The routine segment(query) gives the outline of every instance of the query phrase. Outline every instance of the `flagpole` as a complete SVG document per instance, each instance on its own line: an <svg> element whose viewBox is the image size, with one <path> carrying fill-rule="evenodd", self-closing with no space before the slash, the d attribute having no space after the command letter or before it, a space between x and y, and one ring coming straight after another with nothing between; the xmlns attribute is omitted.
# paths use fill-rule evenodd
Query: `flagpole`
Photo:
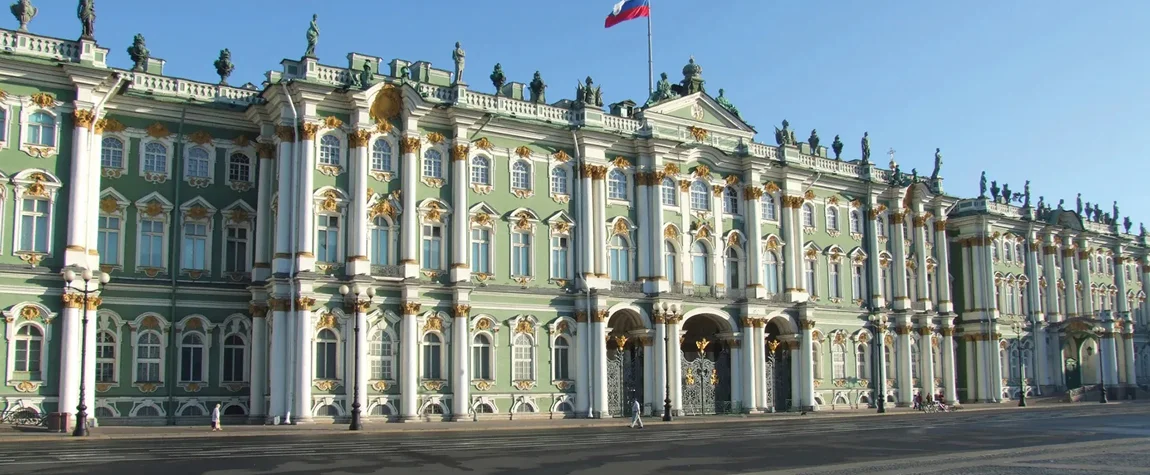
<svg viewBox="0 0 1150 475"><path fill-rule="evenodd" d="M648 5L647 25L648 29L648 54L649 76L649 94L653 93L653 64L652 41L652 23L651 18L650 5Z"/></svg>

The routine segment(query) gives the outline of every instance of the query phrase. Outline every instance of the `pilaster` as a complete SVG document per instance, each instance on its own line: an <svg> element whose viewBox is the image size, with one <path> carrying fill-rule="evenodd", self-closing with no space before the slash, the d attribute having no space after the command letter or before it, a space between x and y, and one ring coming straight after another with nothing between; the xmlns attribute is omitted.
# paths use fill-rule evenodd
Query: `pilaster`
<svg viewBox="0 0 1150 475"><path fill-rule="evenodd" d="M276 126L276 133L278 144L278 159L276 163L278 177L277 192L277 205L274 241L273 272L279 274L285 274L291 271L292 258L291 237L295 232L292 226L295 214L295 206L298 200L297 195L291 190L298 190L297 183L297 173L301 173L294 154L295 144L295 128L287 126ZM280 317L273 317L276 321ZM285 406L282 410L286 412Z"/></svg>
<svg viewBox="0 0 1150 475"><path fill-rule="evenodd" d="M941 379L941 375L936 375L934 371L934 351L935 345L939 345L941 351L941 341L936 340L932 333L932 329L928 318L923 318L917 328L919 335L918 349L920 358L919 365L919 377L923 400L930 396L937 394L937 388L935 382L936 377Z"/></svg>
<svg viewBox="0 0 1150 475"><path fill-rule="evenodd" d="M593 288L597 282L595 272L597 252L594 247L596 241L595 230L603 225L595 221L593 209L592 175L595 167L584 163L578 170L578 187L579 191L577 202L579 215L576 229L580 242L580 247L577 251L580 265L579 270L587 288Z"/></svg>
<svg viewBox="0 0 1150 475"><path fill-rule="evenodd" d="M258 172L257 197L254 240L254 261L252 271L252 282L259 282L266 281L271 275L271 251L274 245L271 239L274 233L272 218L276 210L272 210L272 195L274 191L274 172L276 153L276 148L273 144L261 142L256 144L258 160L257 168Z"/></svg>
<svg viewBox="0 0 1150 475"><path fill-rule="evenodd" d="M313 382L312 331L312 309L315 305L315 299L306 295L312 289L301 289L300 296L294 301L294 325L296 329L293 344L297 356L292 369L296 373L294 378L295 388L292 398L292 413L295 424L306 423L312 421L312 386Z"/></svg>
<svg viewBox="0 0 1150 475"><path fill-rule="evenodd" d="M67 241L64 252L65 265L90 268L87 245L96 242L89 239L90 235L88 229L96 226L91 217L99 216L90 214L91 192L91 166L97 166L95 173L99 175L99 159L91 160L88 154L92 148L89 141L92 127L95 120L94 111L78 108L73 115L76 125L72 130L72 140L70 168L71 172L67 209L67 216L83 218L67 220Z"/></svg>
<svg viewBox="0 0 1150 475"><path fill-rule="evenodd" d="M357 129L349 135L351 165L350 169L351 179L351 202L348 208L350 214L348 248L346 260L347 265L346 272L348 276L361 275L371 275L371 264L368 245L369 227L368 209L370 200L368 182L368 174L370 170L370 147L371 129ZM367 400L361 400L361 404L365 404Z"/></svg>
<svg viewBox="0 0 1150 475"><path fill-rule="evenodd" d="M300 186L294 194L298 198L299 205L297 212L297 246L295 250L295 255L298 270L304 272L314 271L316 258L314 252L314 236L312 231L314 224L314 201L312 196L315 191L314 178L315 174L316 152L315 141L320 125L315 123L303 123L300 129L300 140L301 158L299 170L300 176Z"/></svg>
<svg viewBox="0 0 1150 475"><path fill-rule="evenodd" d="M683 336L681 330L682 315L677 313L670 313L665 316L666 320L666 328L667 333L670 337L666 343L669 356L669 361L671 372L672 410L674 415L681 415L682 411L682 355L680 338Z"/></svg>
<svg viewBox="0 0 1150 475"><path fill-rule="evenodd" d="M661 309L656 309L653 320L655 333L653 344L654 382L654 392L659 396L652 399L657 402L653 407L654 415L661 414L665 398L669 397L668 390L668 355L667 350L669 339L667 331L666 316Z"/></svg>
<svg viewBox="0 0 1150 475"><path fill-rule="evenodd" d="M281 297L269 299L268 306L272 316L271 337L271 351L269 357L271 364L270 371L270 407L268 416L269 422L274 422L274 418L285 418L290 411L288 403L288 396L290 389L287 382L289 377L288 369L289 355L288 345L289 337L292 332L290 317L290 303L286 298Z"/></svg>
<svg viewBox="0 0 1150 475"><path fill-rule="evenodd" d="M885 308L887 304L884 284L881 277L884 263L880 256L883 249L878 237L885 231L879 228L882 224L878 219L881 213L885 211L885 206L878 203L872 194L869 204L866 223L867 229L865 237L868 256L867 268L871 307L877 309ZM885 262L889 279L889 262Z"/></svg>
<svg viewBox="0 0 1150 475"><path fill-rule="evenodd" d="M909 405L913 402L913 387L911 366L912 362L910 342L910 333L912 329L910 316L906 314L896 314L893 328L895 332L897 349L895 352L897 379L896 383L898 388L898 404L902 406Z"/></svg>
<svg viewBox="0 0 1150 475"><path fill-rule="evenodd" d="M1081 289L1079 303L1080 315L1092 317L1095 317L1098 309L1094 308L1094 302L1092 290L1092 276L1089 270L1089 264L1093 253L1097 251L1089 247L1089 243L1085 237L1080 237L1077 243L1078 249L1077 257L1078 281L1075 286L1080 285Z"/></svg>
<svg viewBox="0 0 1150 475"><path fill-rule="evenodd" d="M804 200L803 196L787 194L782 197L781 216L781 231L786 242L781 254L785 255L783 264L784 268L784 299L791 302L806 302L810 296L809 289L805 289L801 273L803 258L802 254L803 244L802 223L799 215Z"/></svg>
<svg viewBox="0 0 1150 475"><path fill-rule="evenodd" d="M638 217L637 241L634 246L638 255L638 264L637 275L632 277L646 287L652 273L651 262L654 254L661 254L661 240L653 239L653 227L651 223L649 198L651 189L650 182L653 177L653 173L646 171L642 171L637 164L635 168L634 180L636 184L633 201L636 205ZM642 156L640 161L645 161Z"/></svg>
<svg viewBox="0 0 1150 475"><path fill-rule="evenodd" d="M742 322L742 332L741 337L742 357L738 362L742 367L742 373L743 381L741 385L743 406L744 412L757 413L759 405L756 374L758 373L757 362L764 359L759 357L761 344L755 344L756 329L762 327L762 320L744 315Z"/></svg>
<svg viewBox="0 0 1150 475"><path fill-rule="evenodd" d="M755 185L760 179L756 172L747 172L749 184L744 187L742 196L744 203L745 214L744 218L747 232L747 252L748 258L746 271L747 279L747 297L751 299L767 298L767 291L763 281L762 205L761 198L764 192L763 188ZM745 351L750 352L750 347L744 342Z"/></svg>
<svg viewBox="0 0 1150 475"><path fill-rule="evenodd" d="M469 324L471 309L468 292L464 290L456 290L455 303L453 310L454 319L452 329L455 334L453 338L452 353L454 362L453 381L451 381L453 392L453 413L455 422L466 420L470 407L470 368L469 353L470 345Z"/></svg>
<svg viewBox="0 0 1150 475"><path fill-rule="evenodd" d="M800 339L797 349L801 359L799 359L801 379L800 388L800 397L798 401L799 408L804 411L817 410L814 397L813 358L813 330L817 323L813 319L813 309L804 305L800 312L805 314L800 318Z"/></svg>
<svg viewBox="0 0 1150 475"><path fill-rule="evenodd" d="M932 269L927 262L930 251L927 246L926 236L929 231L927 227L931 214L925 210L921 202L914 202L914 215L911 230L913 235L914 257L915 288L916 301L912 303L914 310L921 312L929 312L933 310L934 306L927 276ZM939 282L931 276L932 281Z"/></svg>
<svg viewBox="0 0 1150 475"><path fill-rule="evenodd" d="M947 221L944 207L940 204L935 208L934 234L934 252L937 263L934 279L937 295L938 313L948 315L954 313L953 295L950 278L950 269L949 242L946 229Z"/></svg>
<svg viewBox="0 0 1150 475"><path fill-rule="evenodd" d="M471 278L471 269L468 257L468 248L470 241L470 218L468 198L468 185L470 181L468 174L468 168L470 153L470 147L468 137L469 128L467 123L461 122L459 118L455 118L453 146L451 150L451 164L450 168L451 178L449 182L451 189L452 205L456 212L451 215L451 224L454 232L451 240L451 266L449 278L453 282L469 282ZM466 339L457 341L471 341Z"/></svg>
<svg viewBox="0 0 1150 475"><path fill-rule="evenodd" d="M1046 321L1053 323L1062 322L1063 311L1059 296L1059 289L1058 258L1059 250L1054 235L1047 233L1042 236L1042 246L1043 272L1046 283L1043 306Z"/></svg>
<svg viewBox="0 0 1150 475"><path fill-rule="evenodd" d="M903 231L903 222L907 218L906 213L900 210L891 210L890 219L892 231L891 236L893 260L893 264L890 274L892 280L893 290L892 294L893 302L892 308L896 311L905 311L911 309L910 300L908 295L907 269L907 255L906 242L908 238Z"/></svg>
<svg viewBox="0 0 1150 475"><path fill-rule="evenodd" d="M949 404L959 404L957 393L956 373L954 339L955 328L949 319L944 319L944 323L939 330L941 336L942 354L943 380L945 401Z"/></svg>
<svg viewBox="0 0 1150 475"><path fill-rule="evenodd" d="M268 414L266 400L268 376L268 362L267 358L268 338L268 327L266 319L269 308L265 305L258 305L252 304L249 309L252 316L252 333L250 363L251 370L249 375L250 385L249 416L255 420L262 420Z"/></svg>
<svg viewBox="0 0 1150 475"><path fill-rule="evenodd" d="M1072 236L1064 236L1062 251L1063 263L1062 267L1065 292L1066 307L1065 314L1068 319L1079 316L1080 308L1078 300L1079 295L1078 290L1081 285L1078 281L1076 273L1077 273L1078 265L1076 247Z"/></svg>
<svg viewBox="0 0 1150 475"><path fill-rule="evenodd" d="M417 420L418 396L417 382L419 377L418 356L420 343L417 331L417 315L421 308L421 304L417 301L418 295L405 295L402 305L400 347L401 353L400 388L401 392L400 403L400 420L406 422Z"/></svg>
<svg viewBox="0 0 1150 475"><path fill-rule="evenodd" d="M418 176L420 168L420 156L421 140L418 134L418 117L405 112L403 117L405 134L401 140L402 164L400 168L402 187L404 191L401 195L403 210L401 217L401 241L400 264L403 268L404 278L418 278L420 269L418 244L419 244L419 228L416 195L415 191L418 186Z"/></svg>
<svg viewBox="0 0 1150 475"><path fill-rule="evenodd" d="M577 413L581 417L589 412L590 408L589 392L591 381L588 371L590 366L591 353L588 342L588 312L585 305L576 310L576 328L574 353L575 359L575 378L576 399L574 407Z"/></svg>
<svg viewBox="0 0 1150 475"><path fill-rule="evenodd" d="M591 350L595 356L594 361L595 365L593 370L594 380L594 388L593 401L595 418L609 417L607 389L606 344L607 333L606 329L608 313L606 301L593 294L591 298L593 305L590 324L591 328Z"/></svg>

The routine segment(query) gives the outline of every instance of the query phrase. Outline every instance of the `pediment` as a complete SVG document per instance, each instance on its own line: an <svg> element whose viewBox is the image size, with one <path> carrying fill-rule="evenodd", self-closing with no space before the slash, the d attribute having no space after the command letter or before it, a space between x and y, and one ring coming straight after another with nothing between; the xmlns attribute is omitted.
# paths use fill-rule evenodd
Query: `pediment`
<svg viewBox="0 0 1150 475"><path fill-rule="evenodd" d="M653 113L682 121L703 124L737 130L743 132L754 133L753 128L719 104L712 98L705 93L700 92L653 105L644 110L644 117L650 118Z"/></svg>

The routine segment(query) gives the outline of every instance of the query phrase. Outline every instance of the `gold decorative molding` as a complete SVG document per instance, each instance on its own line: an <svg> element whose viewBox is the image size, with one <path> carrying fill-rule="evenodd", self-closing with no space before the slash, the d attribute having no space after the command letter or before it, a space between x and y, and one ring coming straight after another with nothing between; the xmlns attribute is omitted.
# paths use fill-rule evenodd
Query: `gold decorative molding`
<svg viewBox="0 0 1150 475"><path fill-rule="evenodd" d="M710 179L710 170L708 166L702 164L698 164L694 169L693 174L696 178L702 178L708 180Z"/></svg>
<svg viewBox="0 0 1150 475"><path fill-rule="evenodd" d="M203 145L211 143L213 141L213 137L208 132L201 130L194 132L188 136L188 140L199 145Z"/></svg>
<svg viewBox="0 0 1150 475"><path fill-rule="evenodd" d="M559 150L551 156L557 161L564 163L570 160L572 157L562 150Z"/></svg>
<svg viewBox="0 0 1150 475"><path fill-rule="evenodd" d="M531 389L535 387L536 383L535 381L525 380L519 380L513 382L513 386L517 389L521 391L526 391Z"/></svg>
<svg viewBox="0 0 1150 475"><path fill-rule="evenodd" d="M426 138L429 143L438 145L445 141L445 137L441 133L435 132L431 132L427 134Z"/></svg>
<svg viewBox="0 0 1150 475"><path fill-rule="evenodd" d="M392 84L386 84L379 92L373 100L369 110L369 116L379 122L384 123L399 116L402 110L403 104L402 92Z"/></svg>
<svg viewBox="0 0 1150 475"><path fill-rule="evenodd" d="M487 391L491 389L494 385L494 381L484 380L477 380L473 381L474 387L479 391Z"/></svg>
<svg viewBox="0 0 1150 475"><path fill-rule="evenodd" d="M108 132L117 133L126 130L126 126L113 118L102 118L95 121L93 129L96 134L101 134L106 131Z"/></svg>
<svg viewBox="0 0 1150 475"><path fill-rule="evenodd" d="M475 146L480 149L487 151L492 151L494 148L494 144L486 137L482 137L474 142Z"/></svg>
<svg viewBox="0 0 1150 475"><path fill-rule="evenodd" d="M418 137L404 137L401 141L401 147L402 153L407 154L415 153L419 151L421 144L421 139Z"/></svg>
<svg viewBox="0 0 1150 475"><path fill-rule="evenodd" d="M276 126L275 131L275 135L283 142L295 142L295 128L288 126Z"/></svg>
<svg viewBox="0 0 1150 475"><path fill-rule="evenodd" d="M696 141L704 141L708 137L709 133L706 129L694 126L688 126L687 130Z"/></svg>
<svg viewBox="0 0 1150 475"><path fill-rule="evenodd" d="M163 124L159 122L156 122L146 128L146 132L148 136L159 139L163 139L168 138L171 134L167 127Z"/></svg>
<svg viewBox="0 0 1150 475"><path fill-rule="evenodd" d="M387 381L382 380L378 380L371 383L371 388L378 392L383 392L387 390L388 386Z"/></svg>
<svg viewBox="0 0 1150 475"><path fill-rule="evenodd" d="M446 381L436 380L424 380L421 385L424 390L429 391L438 391L443 389L446 385Z"/></svg>
<svg viewBox="0 0 1150 475"><path fill-rule="evenodd" d="M343 121L334 116L327 116L323 118L322 127L332 129L337 129L343 126Z"/></svg>
<svg viewBox="0 0 1150 475"><path fill-rule="evenodd" d="M349 148L355 148L366 147L370 141L372 131L364 129L358 129L350 134L349 135Z"/></svg>
<svg viewBox="0 0 1150 475"><path fill-rule="evenodd" d="M303 123L300 129L301 131L302 139L305 141L313 141L321 128L320 124L307 122L309 123Z"/></svg>
<svg viewBox="0 0 1150 475"><path fill-rule="evenodd" d="M451 157L453 161L463 161L467 160L469 156L470 148L467 144L459 143L452 147Z"/></svg>
<svg viewBox="0 0 1150 475"><path fill-rule="evenodd" d="M54 107L56 103L56 99L50 94L41 92L39 93L32 94L30 98L32 103L42 108L50 108Z"/></svg>
<svg viewBox="0 0 1150 475"><path fill-rule="evenodd" d="M339 387L343 386L342 385L341 381L335 380L317 380L313 382L315 388L321 391L332 391Z"/></svg>
<svg viewBox="0 0 1150 475"><path fill-rule="evenodd" d="M87 129L91 128L96 119L96 115L92 110L82 109L76 109L73 114L76 127Z"/></svg>
<svg viewBox="0 0 1150 475"><path fill-rule="evenodd" d="M37 391L40 387L41 383L33 381L21 381L16 383L14 387L17 392L24 393L29 393Z"/></svg>
<svg viewBox="0 0 1150 475"><path fill-rule="evenodd" d="M632 165L627 159L621 156L616 156L610 163L614 166L618 168L628 168Z"/></svg>
<svg viewBox="0 0 1150 475"><path fill-rule="evenodd" d="M523 158L531 158L532 152L530 148L526 146L520 146L515 149L515 153L518 157Z"/></svg>

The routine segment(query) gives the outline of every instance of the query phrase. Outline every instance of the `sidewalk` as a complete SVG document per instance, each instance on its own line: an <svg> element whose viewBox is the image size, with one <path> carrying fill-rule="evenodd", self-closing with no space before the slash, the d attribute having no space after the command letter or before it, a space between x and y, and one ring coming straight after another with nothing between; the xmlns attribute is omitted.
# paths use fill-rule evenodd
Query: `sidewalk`
<svg viewBox="0 0 1150 475"><path fill-rule="evenodd" d="M0 442L35 441L198 438L203 437L276 436L336 434L349 434L346 423L335 424L324 422L298 425L227 425L223 433L211 432L207 426L110 426L94 428L88 438L72 437L68 434L51 433L37 429L8 426L0 427ZM576 428L622 427L630 420L621 418L604 419L540 419L471 421L461 422L421 422L403 423L367 422L360 433L411 433L529 430ZM796 412L781 413L679 417L665 424L657 416L645 419L652 425L675 425L767 423L797 420L801 418L827 419L863 417L900 417L917 414L913 409L901 407L888 407L886 414L880 415L873 409L856 409L810 412L803 416ZM1055 410L1082 407L1082 404L1061 404L1037 403L1020 409L1015 401L999 404L971 404L962 407L958 413L1011 411L1020 410ZM1114 401L1113 405L1135 404L1139 401Z"/></svg>

